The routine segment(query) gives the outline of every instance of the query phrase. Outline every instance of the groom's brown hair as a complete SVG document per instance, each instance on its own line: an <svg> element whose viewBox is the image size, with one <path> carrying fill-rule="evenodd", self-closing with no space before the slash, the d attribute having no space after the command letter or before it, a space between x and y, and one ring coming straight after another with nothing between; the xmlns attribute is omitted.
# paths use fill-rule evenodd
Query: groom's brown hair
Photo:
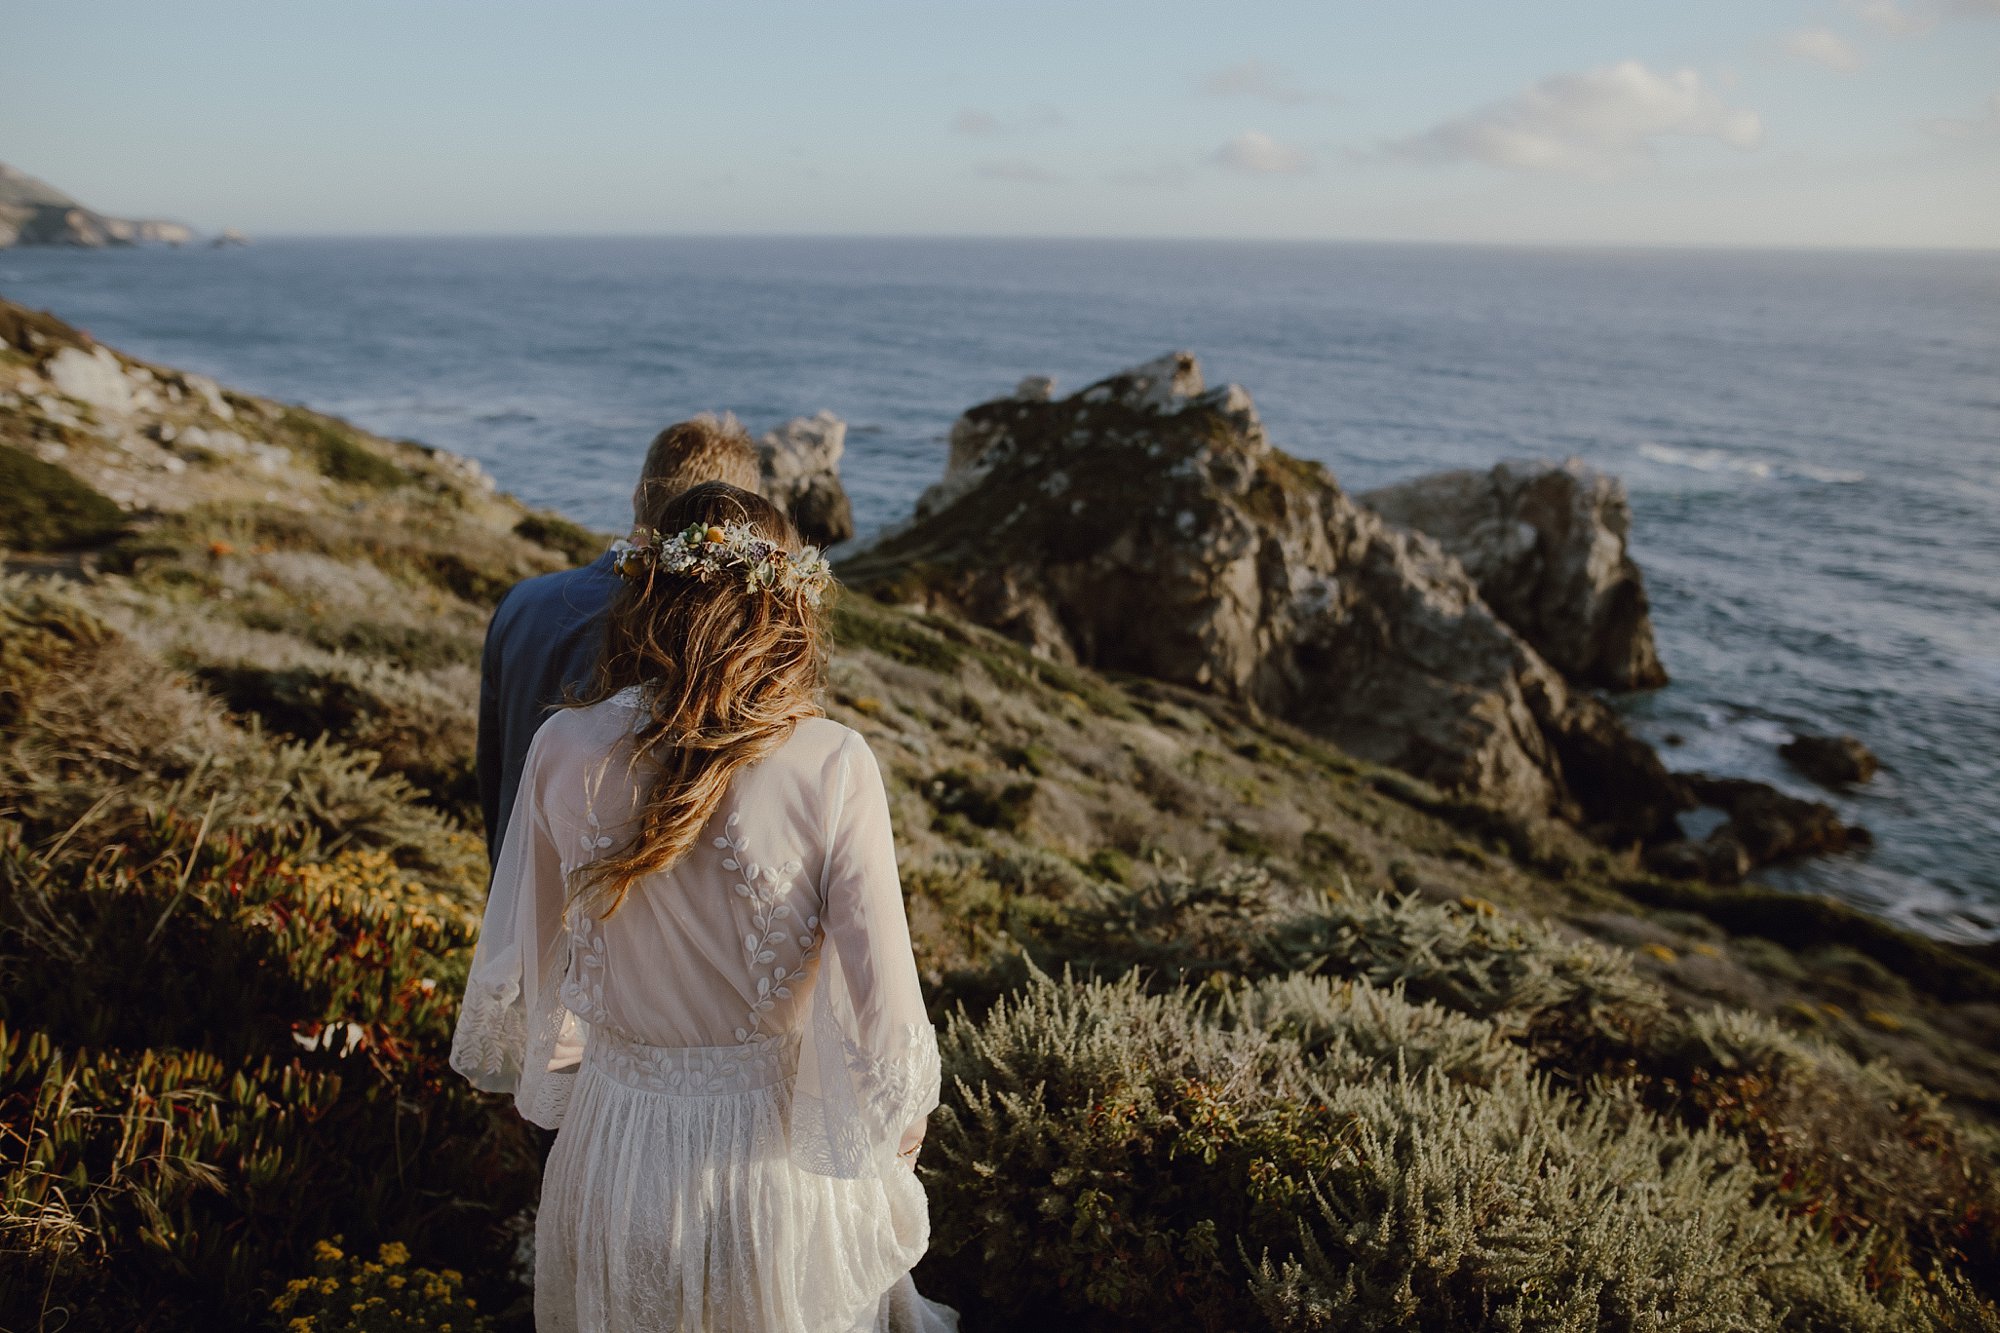
<svg viewBox="0 0 2000 1333"><path fill-rule="evenodd" d="M705 414L668 426L655 437L648 450L633 499L634 521L637 526L659 528L662 511L677 497L701 483L718 482L754 493L760 491L760 470L756 449L747 432L733 415Z"/></svg>

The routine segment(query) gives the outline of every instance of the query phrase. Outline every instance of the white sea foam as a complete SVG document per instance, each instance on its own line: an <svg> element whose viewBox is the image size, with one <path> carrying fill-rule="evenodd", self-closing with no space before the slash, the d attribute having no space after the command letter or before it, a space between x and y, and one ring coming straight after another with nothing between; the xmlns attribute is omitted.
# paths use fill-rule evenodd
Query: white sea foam
<svg viewBox="0 0 2000 1333"><path fill-rule="evenodd" d="M1638 453L1650 461L1707 472L1748 476L1763 480L1785 476L1832 484L1851 484L1866 481L1866 474L1858 471L1828 468L1810 464L1778 464L1762 459L1735 454L1719 448L1685 448L1648 441L1640 444Z"/></svg>
<svg viewBox="0 0 2000 1333"><path fill-rule="evenodd" d="M1761 460L1741 457L1716 448L1696 449L1682 448L1646 441L1639 446L1640 455L1652 461L1714 473L1731 473L1753 476L1763 480L1774 474L1772 465Z"/></svg>

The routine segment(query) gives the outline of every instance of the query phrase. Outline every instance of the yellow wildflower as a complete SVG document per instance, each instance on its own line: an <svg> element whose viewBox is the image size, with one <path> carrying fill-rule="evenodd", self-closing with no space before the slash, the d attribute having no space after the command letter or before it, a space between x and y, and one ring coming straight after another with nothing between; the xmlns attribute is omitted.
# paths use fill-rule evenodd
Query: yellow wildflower
<svg viewBox="0 0 2000 1333"><path fill-rule="evenodd" d="M392 1273L386 1278L386 1285L393 1290L400 1290L406 1285L407 1280L403 1275Z"/></svg>
<svg viewBox="0 0 2000 1333"><path fill-rule="evenodd" d="M381 1245L378 1250L378 1257L382 1264L392 1267L399 1267L407 1263L409 1256L407 1246L401 1242L388 1242Z"/></svg>
<svg viewBox="0 0 2000 1333"><path fill-rule="evenodd" d="M324 1262L337 1262L344 1258L343 1251L334 1244L326 1240L322 1240L316 1243L314 1250L314 1257L318 1260Z"/></svg>

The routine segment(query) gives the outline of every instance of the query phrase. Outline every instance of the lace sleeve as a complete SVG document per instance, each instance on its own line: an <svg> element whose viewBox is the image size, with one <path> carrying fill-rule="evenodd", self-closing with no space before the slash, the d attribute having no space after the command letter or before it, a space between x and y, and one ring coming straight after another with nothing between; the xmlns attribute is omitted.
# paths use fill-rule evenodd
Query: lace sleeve
<svg viewBox="0 0 2000 1333"><path fill-rule="evenodd" d="M542 802L545 741L552 729L545 725L532 744L496 866L451 1050L451 1066L482 1090L513 1094L524 1117L551 1129L559 1126L581 1046L580 1024L563 1006L558 994L570 944L564 922L565 876Z"/></svg>
<svg viewBox="0 0 2000 1333"><path fill-rule="evenodd" d="M886 795L875 758L858 736L849 735L839 752L826 837L826 861L822 880L824 945L810 1020L804 1032L792 1113L792 1155L798 1166L819 1174L849 1178L908 1168L897 1160L897 1152L921 1139L925 1118L938 1102L940 1058L922 998L897 870Z"/></svg>

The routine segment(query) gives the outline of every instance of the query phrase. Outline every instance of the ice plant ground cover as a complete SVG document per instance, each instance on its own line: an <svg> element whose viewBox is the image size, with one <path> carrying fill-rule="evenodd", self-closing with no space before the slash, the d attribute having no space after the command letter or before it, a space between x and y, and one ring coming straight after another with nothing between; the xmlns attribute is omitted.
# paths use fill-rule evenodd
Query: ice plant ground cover
<svg viewBox="0 0 2000 1333"><path fill-rule="evenodd" d="M2000 1104L1995 975L1978 960L1817 902L1659 882L1558 826L1515 821L1185 690L1052 666L966 625L852 597L841 600L829 712L868 734L890 778L914 936L947 1055L946 1098L924 1156L936 1238L918 1281L981 1327L1136 1328L1902 1329L1992 1327L2000 1225L1992 1119ZM21 392L49 347L0 353L0 449L49 467L2 512L15 571L0 580L0 1314L7 1327L526 1328L516 1248L536 1185L537 1144L508 1107L449 1074L444 1052L485 886L470 783L474 668L487 607L511 581L602 550L590 534L487 493L429 455L290 408L192 394L126 426L228 431L246 444L195 456L159 486L159 513L136 516L89 499L133 458L90 407ZM285 451L267 475L249 443Z"/></svg>

